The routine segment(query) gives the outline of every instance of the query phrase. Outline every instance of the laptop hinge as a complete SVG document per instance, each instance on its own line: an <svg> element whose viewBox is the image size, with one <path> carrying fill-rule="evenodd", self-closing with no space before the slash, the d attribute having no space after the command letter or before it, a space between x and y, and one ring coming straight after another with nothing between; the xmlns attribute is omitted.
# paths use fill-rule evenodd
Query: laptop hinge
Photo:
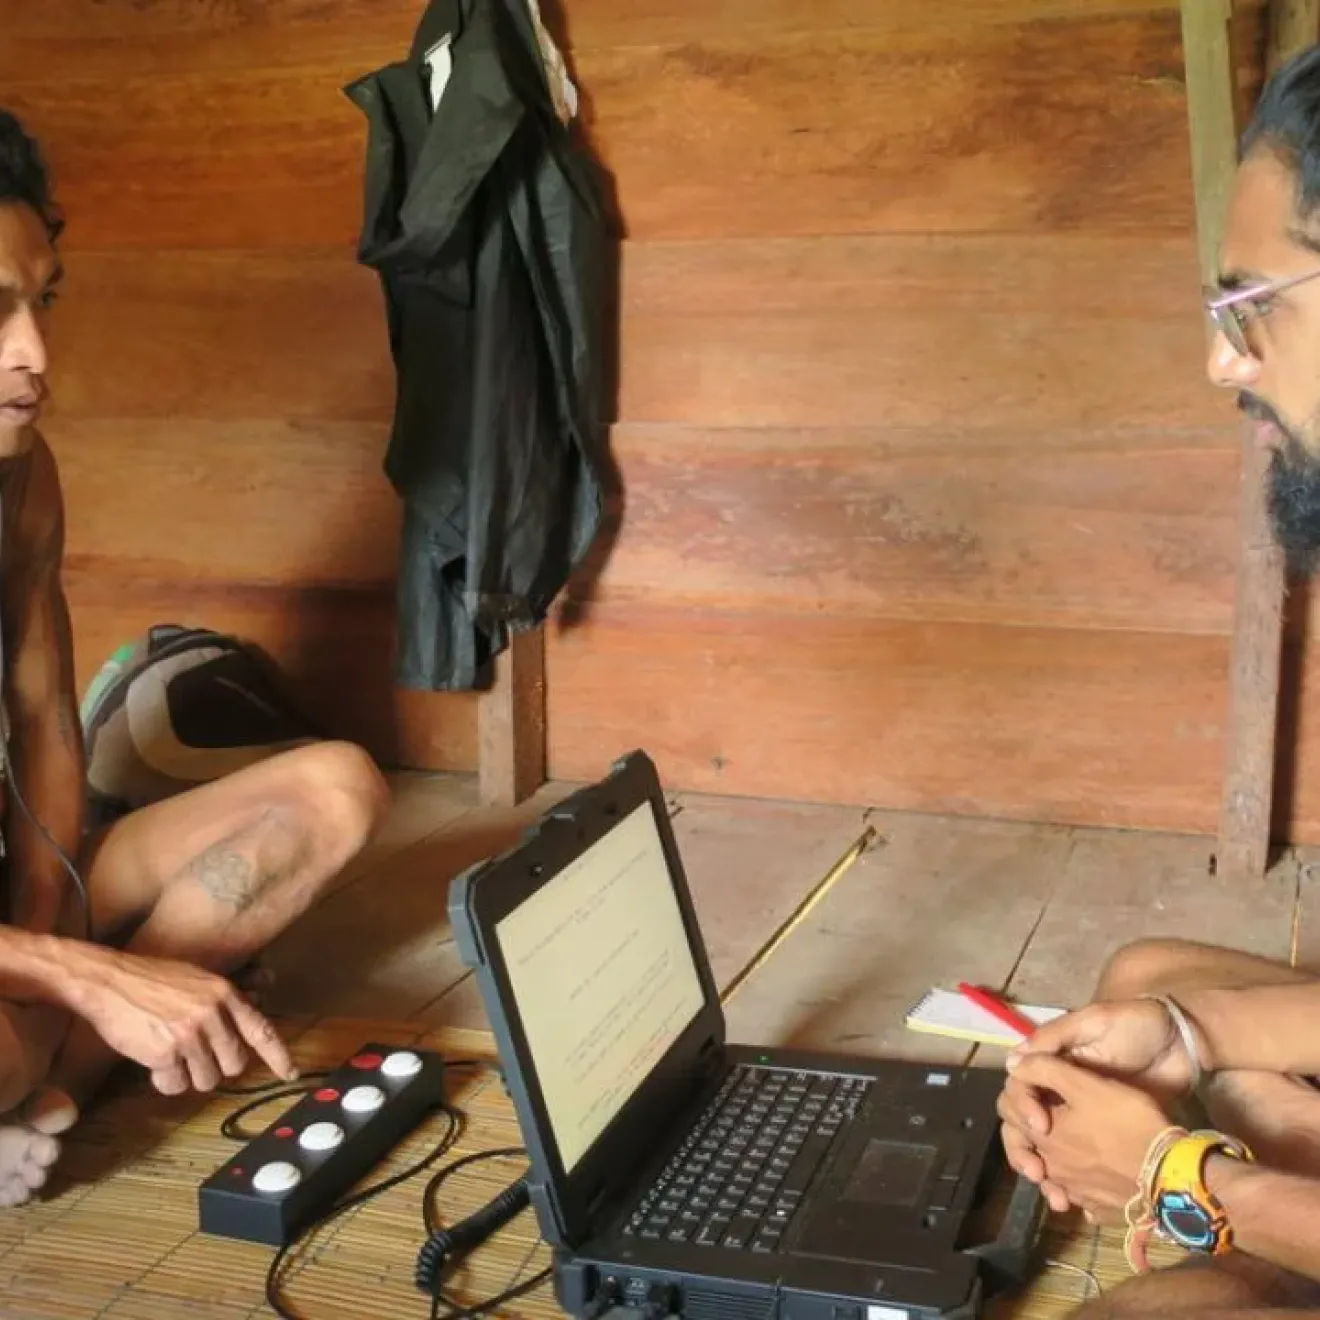
<svg viewBox="0 0 1320 1320"><path fill-rule="evenodd" d="M718 1040L714 1038L708 1038L700 1048L689 1074L692 1091L698 1094L707 1091L723 1071L724 1052Z"/></svg>

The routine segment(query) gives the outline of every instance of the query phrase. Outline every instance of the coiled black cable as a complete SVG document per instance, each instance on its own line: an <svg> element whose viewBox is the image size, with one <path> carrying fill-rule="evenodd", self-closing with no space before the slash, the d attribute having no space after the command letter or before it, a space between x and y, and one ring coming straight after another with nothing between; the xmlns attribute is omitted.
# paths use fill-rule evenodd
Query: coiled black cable
<svg viewBox="0 0 1320 1320"><path fill-rule="evenodd" d="M531 1203L527 1181L521 1178L504 1190L483 1208L449 1229L431 1229L428 1239L419 1251L415 1275L416 1287L431 1296L440 1296L441 1274L456 1256L467 1253L486 1240L525 1209ZM481 1159L523 1154L522 1148L508 1148L469 1155L441 1171L432 1181L427 1193L432 1192L450 1174Z"/></svg>
<svg viewBox="0 0 1320 1320"><path fill-rule="evenodd" d="M447 1121L446 1129L436 1145L428 1155L400 1172L341 1199L287 1243L279 1247L270 1264L266 1280L266 1298L268 1307L283 1320L302 1320L281 1297L279 1290L281 1270L288 1254L300 1238L325 1226L330 1220L417 1175L444 1155L452 1146L462 1129L462 1115L447 1106L440 1106L440 1112Z"/></svg>
<svg viewBox="0 0 1320 1320"><path fill-rule="evenodd" d="M488 1205L449 1230L440 1230L431 1202L435 1190L450 1174L482 1160L525 1155L525 1148L513 1147L481 1151L460 1159L436 1172L423 1193L423 1223L429 1238L419 1254L417 1271L418 1287L431 1295L430 1320L481 1320L499 1307L544 1285L554 1272L551 1266L521 1282L515 1282L495 1296L465 1307L441 1291L440 1274L456 1255L465 1254L515 1217L530 1202L526 1180L521 1178ZM464 1128L464 1115L445 1104L438 1108L447 1121L446 1130L429 1155L400 1172L339 1201L278 1250L271 1261L266 1278L266 1305L283 1320L303 1320L280 1295L280 1273L291 1249L300 1240L348 1210L417 1175L450 1150ZM243 1117L272 1101L314 1089L314 1079L325 1073L306 1073L292 1088L269 1082L247 1087L224 1088L227 1095L258 1097L227 1116L221 1128L225 1136L240 1142L253 1139L237 1125ZM459 1060L448 1063L450 1068L485 1066L481 1060ZM441 1304L448 1308L442 1315Z"/></svg>

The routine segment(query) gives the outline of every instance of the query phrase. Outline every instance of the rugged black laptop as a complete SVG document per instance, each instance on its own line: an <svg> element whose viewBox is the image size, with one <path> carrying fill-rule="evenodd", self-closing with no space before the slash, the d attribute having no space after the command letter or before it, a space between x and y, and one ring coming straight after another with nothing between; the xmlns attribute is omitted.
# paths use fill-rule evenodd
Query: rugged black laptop
<svg viewBox="0 0 1320 1320"><path fill-rule="evenodd" d="M690 1320L884 1320L975 1315L991 1290L1022 1277L1039 1226L1041 1202L1034 1186L1019 1182L1001 1231L986 1245L969 1242L971 1213L1003 1168L994 1106L1003 1078L992 1071L726 1044L724 1019L654 764L640 751L618 762L605 781L582 790L547 814L515 848L454 880L449 911L464 959L476 972L529 1156L531 1197L543 1236L555 1248L557 1300L571 1316L678 1316Z"/></svg>

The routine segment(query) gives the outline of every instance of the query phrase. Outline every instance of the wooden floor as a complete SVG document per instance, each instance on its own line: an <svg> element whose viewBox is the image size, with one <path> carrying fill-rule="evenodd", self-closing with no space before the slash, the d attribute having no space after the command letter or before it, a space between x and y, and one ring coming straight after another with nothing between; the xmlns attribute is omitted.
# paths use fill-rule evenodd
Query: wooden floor
<svg viewBox="0 0 1320 1320"><path fill-rule="evenodd" d="M1248 893L1208 874L1209 839L1115 833L679 795L669 802L719 984L726 987L812 888L873 831L874 838L809 917L730 1001L732 1037L956 1060L972 1053L963 1045L903 1031L902 1013L932 983L966 977L1000 986L1029 999L1072 1005L1088 996L1101 961L1118 945L1141 935L1177 935L1224 943L1280 959L1320 957L1320 905L1307 856L1285 855L1267 880ZM0 1316L5 1320L163 1319L187 1313L201 1320L262 1320L269 1250L197 1233L195 1186L233 1152L218 1126L245 1097L156 1097L139 1085L98 1107L69 1142L58 1191L0 1221ZM451 940L445 911L449 881L463 867L512 841L520 827L571 787L552 787L515 813L482 811L471 780L411 776L396 781L396 809L378 840L315 910L268 954L277 979L272 1001L303 1069L333 1067L363 1040L418 1041L467 1060L490 1051L482 1011ZM370 1295L372 1315L421 1315L412 1275L420 1232L420 1187L415 1181L348 1213L298 1248L286 1280L295 1315L352 1320ZM1094 1285L1107 1290L1127 1276L1118 1233L1087 1228L1074 1218L1051 1223L1038 1272L1026 1293L995 1306L989 1320L1064 1320ZM468 1301L530 1274L547 1259L528 1211L474 1257L460 1287ZM468 1074L458 1101L473 1123L464 1138L470 1151L514 1144L517 1123L500 1087ZM463 1214L488 1199L509 1177L508 1169L476 1166L450 1211ZM559 1313L545 1287L502 1312L522 1320ZM405 1164L436 1137L420 1131L396 1157ZM64 1279L70 1259L84 1267Z"/></svg>
<svg viewBox="0 0 1320 1320"><path fill-rule="evenodd" d="M677 794L670 807L718 983L726 987L816 883L873 828L878 836L786 943L735 995L727 1010L734 1039L941 1057L962 1047L909 1032L901 1026L904 1011L932 984L965 978L1003 988L1029 1001L1073 1005L1089 997L1098 968L1112 950L1139 936L1178 936L1230 945L1277 959L1320 962L1320 901L1307 856L1288 852L1262 883L1247 891L1208 873L1213 841L1205 837L1129 833ZM313 911L269 952L275 1010L407 1021L425 1028L485 1026L481 1006L452 941L446 916L449 881L464 867L513 841L520 828L573 787L552 784L516 812L479 809L474 781L464 777L408 775L396 779L396 809L377 841Z"/></svg>

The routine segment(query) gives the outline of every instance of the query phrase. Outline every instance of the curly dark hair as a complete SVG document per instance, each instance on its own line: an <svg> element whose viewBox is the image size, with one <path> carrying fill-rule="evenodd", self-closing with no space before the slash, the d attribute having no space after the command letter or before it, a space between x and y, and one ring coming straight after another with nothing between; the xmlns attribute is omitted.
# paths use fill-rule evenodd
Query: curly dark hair
<svg viewBox="0 0 1320 1320"><path fill-rule="evenodd" d="M52 198L50 175L36 139L28 134L20 120L11 112L0 108L0 203L25 203L42 218L52 242L63 232L64 221Z"/></svg>

